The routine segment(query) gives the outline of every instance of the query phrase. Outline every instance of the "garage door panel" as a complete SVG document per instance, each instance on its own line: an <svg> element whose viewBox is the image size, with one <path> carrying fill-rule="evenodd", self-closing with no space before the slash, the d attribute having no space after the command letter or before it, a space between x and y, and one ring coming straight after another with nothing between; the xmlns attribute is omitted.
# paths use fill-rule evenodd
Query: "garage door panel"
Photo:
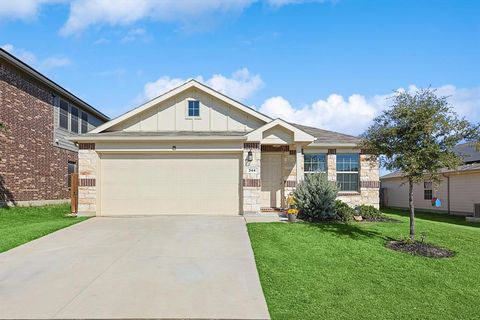
<svg viewBox="0 0 480 320"><path fill-rule="evenodd" d="M168 155L164 154L152 155L101 155L101 215L179 214L239 214L239 195L240 157L236 154L186 154Z"/></svg>

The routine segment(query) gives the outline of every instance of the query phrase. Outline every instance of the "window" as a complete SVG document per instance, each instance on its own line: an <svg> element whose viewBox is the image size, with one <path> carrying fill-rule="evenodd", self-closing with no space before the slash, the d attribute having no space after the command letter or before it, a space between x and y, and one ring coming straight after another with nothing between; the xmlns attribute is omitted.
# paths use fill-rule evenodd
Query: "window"
<svg viewBox="0 0 480 320"><path fill-rule="evenodd" d="M188 116L191 117L199 117L199 110L200 112L199 106L200 108L199 101L197 100L189 100L188 103Z"/></svg>
<svg viewBox="0 0 480 320"><path fill-rule="evenodd" d="M70 161L68 161L67 167L68 172L67 179L67 185L70 189L71 185L71 174L76 173L77 169L77 167L76 162Z"/></svg>
<svg viewBox="0 0 480 320"><path fill-rule="evenodd" d="M326 172L326 158L325 154L304 154L304 171L305 173L309 173Z"/></svg>
<svg viewBox="0 0 480 320"><path fill-rule="evenodd" d="M74 107L71 107L71 113L70 130L71 132L78 133L78 109Z"/></svg>
<svg viewBox="0 0 480 320"><path fill-rule="evenodd" d="M359 191L359 154L337 154L336 159L337 179L337 183L340 191Z"/></svg>
<svg viewBox="0 0 480 320"><path fill-rule="evenodd" d="M68 130L68 108L69 110L67 101L61 100L60 100L59 119L59 125L60 127Z"/></svg>
<svg viewBox="0 0 480 320"><path fill-rule="evenodd" d="M432 183L431 181L424 181L424 200L432 200L433 196L433 192Z"/></svg>
<svg viewBox="0 0 480 320"><path fill-rule="evenodd" d="M81 133L87 133L88 131L88 114L84 112L82 112L82 114Z"/></svg>

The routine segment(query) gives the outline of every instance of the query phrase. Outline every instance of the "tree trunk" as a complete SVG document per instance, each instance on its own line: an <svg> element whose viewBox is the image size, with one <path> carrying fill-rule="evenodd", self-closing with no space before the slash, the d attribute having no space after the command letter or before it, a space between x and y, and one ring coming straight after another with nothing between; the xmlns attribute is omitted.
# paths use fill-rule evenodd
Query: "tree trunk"
<svg viewBox="0 0 480 320"><path fill-rule="evenodd" d="M414 212L413 193L413 182L410 178L409 181L409 202L410 222L410 239L413 241L415 241L415 216Z"/></svg>

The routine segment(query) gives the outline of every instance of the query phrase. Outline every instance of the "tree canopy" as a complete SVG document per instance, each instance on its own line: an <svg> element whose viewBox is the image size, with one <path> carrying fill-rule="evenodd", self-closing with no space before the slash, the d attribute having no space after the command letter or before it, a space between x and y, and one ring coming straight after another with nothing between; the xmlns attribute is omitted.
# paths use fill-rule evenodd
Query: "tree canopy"
<svg viewBox="0 0 480 320"><path fill-rule="evenodd" d="M413 93L405 92L397 92L393 97L393 104L385 111L374 119L373 123L362 136L363 140L362 148L368 150L375 157L379 158L383 166L389 170L401 170L407 178L416 181L423 180L425 173L435 178L441 168L448 168L452 169L461 164L462 161L458 154L454 152L454 146L463 141L478 141L480 137L480 125L474 125L464 118L460 118L455 112L445 96L437 96L435 90L429 89L422 89Z"/></svg>
<svg viewBox="0 0 480 320"><path fill-rule="evenodd" d="M454 146L463 141L474 141L479 147L480 133L480 127L457 115L445 96L438 96L433 89L423 89L413 92L396 92L392 99L393 103L380 115L374 119L372 124L362 136L362 148L367 150L373 159L379 159L382 166L389 170L400 170L409 183L410 235L412 242L415 237L415 232L413 198L413 183L422 181L427 175L430 180L439 180L439 173L442 168L453 169L462 163L461 157L454 150Z"/></svg>

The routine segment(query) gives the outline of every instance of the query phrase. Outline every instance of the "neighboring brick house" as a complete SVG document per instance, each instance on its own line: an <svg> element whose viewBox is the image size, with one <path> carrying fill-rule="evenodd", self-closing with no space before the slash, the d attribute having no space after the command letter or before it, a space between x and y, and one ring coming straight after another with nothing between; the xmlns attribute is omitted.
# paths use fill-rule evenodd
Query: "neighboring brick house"
<svg viewBox="0 0 480 320"><path fill-rule="evenodd" d="M10 203L22 205L33 205L63 201L69 198L68 173L75 171L78 161L78 155L77 146L65 138L73 134L85 133L108 120L108 117L77 97L5 51L0 48L0 122L5 126L0 131L0 204Z"/></svg>

